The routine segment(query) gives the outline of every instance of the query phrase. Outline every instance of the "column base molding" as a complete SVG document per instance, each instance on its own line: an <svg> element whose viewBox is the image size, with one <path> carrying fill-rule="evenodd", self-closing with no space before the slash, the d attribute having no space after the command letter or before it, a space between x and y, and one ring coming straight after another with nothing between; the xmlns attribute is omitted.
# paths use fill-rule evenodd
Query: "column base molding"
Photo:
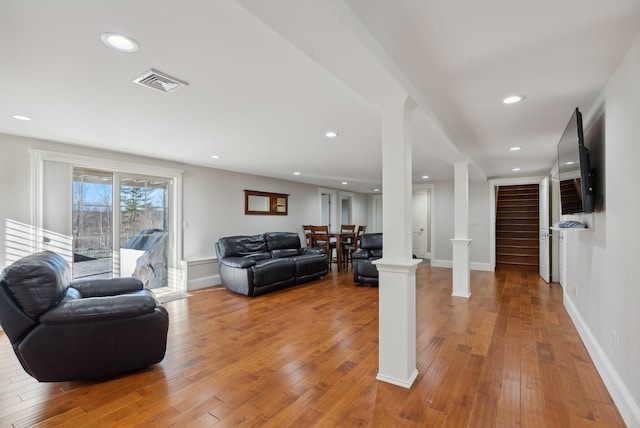
<svg viewBox="0 0 640 428"><path fill-rule="evenodd" d="M408 389L410 389L413 383L417 377L418 373L417 368L407 380L403 380L386 376L379 373L376 377L377 380L388 383Z"/></svg>
<svg viewBox="0 0 640 428"><path fill-rule="evenodd" d="M417 259L392 259L387 257L374 261L379 273L379 365L377 379L385 382L404 387L409 388L417 376L416 359L416 269L421 260Z"/></svg>

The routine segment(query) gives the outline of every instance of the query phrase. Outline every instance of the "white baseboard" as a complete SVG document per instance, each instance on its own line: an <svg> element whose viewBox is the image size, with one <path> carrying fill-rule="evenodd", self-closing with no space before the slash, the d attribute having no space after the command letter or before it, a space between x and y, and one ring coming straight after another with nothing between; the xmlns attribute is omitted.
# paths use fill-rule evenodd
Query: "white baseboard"
<svg viewBox="0 0 640 428"><path fill-rule="evenodd" d="M640 427L640 408L634 400L632 395L615 369L611 362L580 314L567 293L563 294L563 303L577 330L596 368L627 426L632 427Z"/></svg>
<svg viewBox="0 0 640 428"><path fill-rule="evenodd" d="M490 265L489 263L485 263L471 262L470 264L470 268L471 270L482 271L494 272L494 270Z"/></svg>
<svg viewBox="0 0 640 428"><path fill-rule="evenodd" d="M203 288L211 287L212 286L221 284L221 280L219 275L212 275L208 276L194 279L193 280L189 279L187 282L187 291L191 291Z"/></svg>
<svg viewBox="0 0 640 428"><path fill-rule="evenodd" d="M470 262L470 270L486 271L493 272L494 270L489 263ZM453 268L453 261L451 260L431 259L431 267Z"/></svg>
<svg viewBox="0 0 640 428"><path fill-rule="evenodd" d="M431 266L433 267L452 268L453 264L452 260L451 260L432 259L431 262Z"/></svg>
<svg viewBox="0 0 640 428"><path fill-rule="evenodd" d="M218 260L214 257L206 257L204 258L184 261L184 268L186 272L186 287L187 291L195 290L221 284L221 280L218 272Z"/></svg>

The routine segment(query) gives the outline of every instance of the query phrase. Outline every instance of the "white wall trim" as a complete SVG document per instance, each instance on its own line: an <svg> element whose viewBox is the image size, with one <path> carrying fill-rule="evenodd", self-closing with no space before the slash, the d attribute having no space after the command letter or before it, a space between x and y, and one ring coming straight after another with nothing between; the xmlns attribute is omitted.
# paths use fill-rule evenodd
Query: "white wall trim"
<svg viewBox="0 0 640 428"><path fill-rule="evenodd" d="M492 272L494 271L488 263L470 262L470 270L479 271L483 271ZM453 268L453 260L432 259L431 262L431 266L434 267L449 268Z"/></svg>
<svg viewBox="0 0 640 428"><path fill-rule="evenodd" d="M210 287L216 285L220 285L222 282L219 274L213 272L218 272L218 259L215 257L207 257L196 259L183 261L184 270L186 273L186 290L189 291Z"/></svg>
<svg viewBox="0 0 640 428"><path fill-rule="evenodd" d="M640 426L640 406L634 400L632 395L617 372L609 359L575 306L567 293L563 293L563 303L593 361L595 366L612 398L627 426Z"/></svg>
<svg viewBox="0 0 640 428"><path fill-rule="evenodd" d="M432 267L451 268L453 267L453 262L452 260L432 259L431 261L431 265Z"/></svg>
<svg viewBox="0 0 640 428"><path fill-rule="evenodd" d="M533 177L497 178L488 180L489 186L489 237L489 251L490 253L489 264L492 268L492 271L495 270L496 262L496 233L495 229L496 217L496 209L495 186L519 185L538 184L545 176L535 176Z"/></svg>
<svg viewBox="0 0 640 428"><path fill-rule="evenodd" d="M222 283L219 275L212 275L208 276L194 279L189 279L187 282L187 291L191 291L211 287L217 285L221 285Z"/></svg>
<svg viewBox="0 0 640 428"><path fill-rule="evenodd" d="M76 166L97 169L103 169L113 171L137 174L144 174L162 176L169 178L182 175L184 171L182 170L157 166L134 162L128 162L104 158L93 157L74 154L34 149L29 149L32 159L70 163Z"/></svg>
<svg viewBox="0 0 640 428"><path fill-rule="evenodd" d="M488 263L474 262L470 262L470 270L479 271L495 272L494 271L495 269Z"/></svg>

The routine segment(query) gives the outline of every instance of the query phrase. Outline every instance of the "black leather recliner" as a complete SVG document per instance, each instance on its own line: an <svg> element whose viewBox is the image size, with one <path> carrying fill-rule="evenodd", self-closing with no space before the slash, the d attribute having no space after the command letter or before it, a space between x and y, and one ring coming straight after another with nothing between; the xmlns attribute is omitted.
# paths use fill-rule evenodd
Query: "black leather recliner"
<svg viewBox="0 0 640 428"><path fill-rule="evenodd" d="M353 272L354 283L374 285L377 286L379 281L377 267L370 262L382 258L383 253L382 248L383 240L382 233L366 233L361 236L358 250L352 254Z"/></svg>
<svg viewBox="0 0 640 428"><path fill-rule="evenodd" d="M169 318L167 311L156 299L151 290L143 289L142 282L134 278L95 279L72 281L70 267L62 257L52 252L46 251L27 256L6 267L0 276L0 322L13 347L15 353L26 372L39 381L65 381L98 378L148 366L160 362L165 356Z"/></svg>

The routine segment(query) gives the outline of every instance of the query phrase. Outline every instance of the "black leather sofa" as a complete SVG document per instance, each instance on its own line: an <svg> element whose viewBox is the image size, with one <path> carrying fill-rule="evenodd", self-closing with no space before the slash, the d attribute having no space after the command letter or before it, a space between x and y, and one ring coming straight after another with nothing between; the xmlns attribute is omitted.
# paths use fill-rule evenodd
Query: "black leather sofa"
<svg viewBox="0 0 640 428"><path fill-rule="evenodd" d="M60 255L46 251L27 256L6 267L0 276L0 322L13 347L15 353L26 372L39 381L66 381L106 377L114 374L144 367L160 362L165 356L169 318L166 309L160 305L151 291L143 288L142 282L134 278L121 278L72 281L70 266Z"/></svg>
<svg viewBox="0 0 640 428"><path fill-rule="evenodd" d="M256 296L294 285L310 281L325 276L328 272L328 258L324 251L311 248L302 248L299 235L294 232L270 232L259 235L222 237L216 243L216 249L218 257L220 277L223 285L231 291L248 296Z"/></svg>
<svg viewBox="0 0 640 428"><path fill-rule="evenodd" d="M370 262L382 258L382 248L383 240L382 233L364 233L360 239L359 248L352 254L353 272L353 276L354 282L359 284L378 285L378 271L376 266Z"/></svg>

